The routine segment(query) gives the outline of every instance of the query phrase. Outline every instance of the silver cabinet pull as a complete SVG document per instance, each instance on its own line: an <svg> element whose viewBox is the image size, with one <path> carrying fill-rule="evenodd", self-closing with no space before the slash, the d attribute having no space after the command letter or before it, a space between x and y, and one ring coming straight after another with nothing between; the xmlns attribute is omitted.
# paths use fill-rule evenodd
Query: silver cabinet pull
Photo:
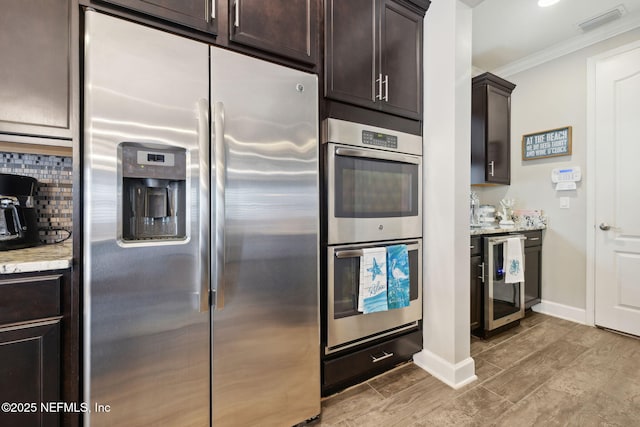
<svg viewBox="0 0 640 427"><path fill-rule="evenodd" d="M240 0L235 0L234 4L235 10L234 21L234 25L235 27L239 27L240 23L239 11L240 7Z"/></svg>
<svg viewBox="0 0 640 427"><path fill-rule="evenodd" d="M537 241L541 239L538 237L534 237L532 238L527 239L531 241Z"/></svg>
<svg viewBox="0 0 640 427"><path fill-rule="evenodd" d="M495 161L491 161L489 164L490 168L490 176L494 177L494 171Z"/></svg>
<svg viewBox="0 0 640 427"><path fill-rule="evenodd" d="M599 225L600 230L607 231L611 229L611 226L605 222L604 222Z"/></svg>
<svg viewBox="0 0 640 427"><path fill-rule="evenodd" d="M216 0L211 0L211 15L210 15L212 19L216 19Z"/></svg>
<svg viewBox="0 0 640 427"><path fill-rule="evenodd" d="M373 363L376 363L386 359L394 356L394 353L387 353L386 351L382 351L382 356L377 357L373 355L370 355Z"/></svg>
<svg viewBox="0 0 640 427"><path fill-rule="evenodd" d="M479 265L479 266L481 270L481 276L477 277L480 278L483 283L485 282L485 264L484 262Z"/></svg>
<svg viewBox="0 0 640 427"><path fill-rule="evenodd" d="M383 99L382 94L382 86L383 84L382 75L380 72L376 81L378 83L378 87L377 94L375 95L374 102L377 98L377 100L381 100Z"/></svg>
<svg viewBox="0 0 640 427"><path fill-rule="evenodd" d="M388 75L385 75L384 83L385 87L385 93L384 98L383 98L385 102L388 102L388 91L389 93L388 86Z"/></svg>

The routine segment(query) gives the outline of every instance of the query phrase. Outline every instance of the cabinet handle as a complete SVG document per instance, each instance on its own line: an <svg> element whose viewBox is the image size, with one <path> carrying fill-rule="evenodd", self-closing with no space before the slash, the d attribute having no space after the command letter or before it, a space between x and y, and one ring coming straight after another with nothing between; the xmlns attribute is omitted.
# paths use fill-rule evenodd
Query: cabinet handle
<svg viewBox="0 0 640 427"><path fill-rule="evenodd" d="M491 161L489 164L490 168L490 176L494 177L494 167L495 161Z"/></svg>
<svg viewBox="0 0 640 427"><path fill-rule="evenodd" d="M388 75L385 75L384 83L385 85L385 90L384 101L387 102L388 102Z"/></svg>
<svg viewBox="0 0 640 427"><path fill-rule="evenodd" d="M485 281L485 264L484 262L480 264L481 274L482 275L477 278L480 278L483 284Z"/></svg>
<svg viewBox="0 0 640 427"><path fill-rule="evenodd" d="M235 10L234 21L234 25L235 27L239 27L240 23L239 22L239 16L240 0L235 0L234 4Z"/></svg>
<svg viewBox="0 0 640 427"><path fill-rule="evenodd" d="M386 351L382 351L382 356L378 357L374 356L375 355L370 355L373 363L376 363L391 357L394 356L394 353L387 353Z"/></svg>
<svg viewBox="0 0 640 427"><path fill-rule="evenodd" d="M216 19L216 0L211 0L211 19Z"/></svg>
<svg viewBox="0 0 640 427"><path fill-rule="evenodd" d="M534 238L530 238L527 240L532 241L537 241L541 239L538 237L532 237Z"/></svg>
<svg viewBox="0 0 640 427"><path fill-rule="evenodd" d="M379 73L378 77L376 80L376 81L378 84L378 90L376 96L375 94L374 102L377 98L377 100L382 100L382 86L383 82L382 79L382 75L383 74Z"/></svg>
<svg viewBox="0 0 640 427"><path fill-rule="evenodd" d="M470 245L470 249L474 249L476 247L474 245Z"/></svg>

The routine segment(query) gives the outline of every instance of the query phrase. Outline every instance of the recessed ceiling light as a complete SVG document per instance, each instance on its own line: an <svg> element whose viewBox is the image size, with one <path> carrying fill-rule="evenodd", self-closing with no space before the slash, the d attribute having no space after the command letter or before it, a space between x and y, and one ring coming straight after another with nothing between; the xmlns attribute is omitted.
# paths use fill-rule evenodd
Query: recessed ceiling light
<svg viewBox="0 0 640 427"><path fill-rule="evenodd" d="M547 7L555 4L560 1L558 0L538 0L538 6L543 7Z"/></svg>

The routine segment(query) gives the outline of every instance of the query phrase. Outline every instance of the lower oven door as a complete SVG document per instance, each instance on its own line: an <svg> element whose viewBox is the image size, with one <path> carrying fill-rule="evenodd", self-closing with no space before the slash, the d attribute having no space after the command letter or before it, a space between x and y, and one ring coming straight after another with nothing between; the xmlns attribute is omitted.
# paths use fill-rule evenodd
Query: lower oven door
<svg viewBox="0 0 640 427"><path fill-rule="evenodd" d="M374 244L333 246L328 248L327 331L325 354L342 350L380 337L416 327L422 316L422 239L407 240L378 242ZM407 246L409 266L410 302L408 307L366 314L361 313L357 310L362 248L383 247L404 244Z"/></svg>

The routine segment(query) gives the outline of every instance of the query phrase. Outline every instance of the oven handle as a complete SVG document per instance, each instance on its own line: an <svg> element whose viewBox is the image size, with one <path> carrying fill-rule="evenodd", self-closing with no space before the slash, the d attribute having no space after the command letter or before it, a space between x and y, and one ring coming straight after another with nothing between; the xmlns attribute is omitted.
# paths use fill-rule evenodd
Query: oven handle
<svg viewBox="0 0 640 427"><path fill-rule="evenodd" d="M360 249L355 249L351 250L339 250L335 252L335 257L340 259L349 258L353 258L363 256L363 251ZM411 243L406 245L408 250L418 250L418 243ZM392 246L390 245L384 245L387 246Z"/></svg>
<svg viewBox="0 0 640 427"><path fill-rule="evenodd" d="M335 149L335 154L341 156L353 157L368 158L401 162L420 165L421 161L420 159L411 156L399 154L384 152L379 153L374 151L339 147Z"/></svg>

